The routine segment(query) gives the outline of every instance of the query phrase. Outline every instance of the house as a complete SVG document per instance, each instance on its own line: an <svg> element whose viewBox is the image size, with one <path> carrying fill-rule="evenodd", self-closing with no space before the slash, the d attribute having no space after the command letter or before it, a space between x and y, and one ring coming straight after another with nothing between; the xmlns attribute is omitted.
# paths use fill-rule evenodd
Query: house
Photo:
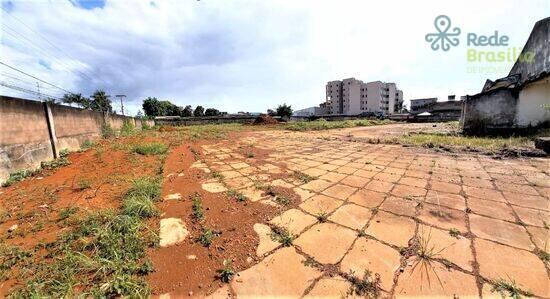
<svg viewBox="0 0 550 299"><path fill-rule="evenodd" d="M494 81L487 80L481 92L475 95L466 97L460 121L465 134L479 134L498 133L550 126L550 17L539 21L535 25L519 57L512 68L507 77L501 78Z"/></svg>

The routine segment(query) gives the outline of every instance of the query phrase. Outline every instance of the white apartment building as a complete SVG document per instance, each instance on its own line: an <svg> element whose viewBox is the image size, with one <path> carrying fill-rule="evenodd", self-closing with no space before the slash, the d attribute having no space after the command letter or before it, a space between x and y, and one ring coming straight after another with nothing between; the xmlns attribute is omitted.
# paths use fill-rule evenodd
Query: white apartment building
<svg viewBox="0 0 550 299"><path fill-rule="evenodd" d="M319 111L323 114L356 115L368 112L380 113L387 115L400 112L403 102L403 92L397 88L395 83L386 83L379 81L365 83L354 78L347 78L349 79L331 81L326 84L326 103L321 105Z"/></svg>

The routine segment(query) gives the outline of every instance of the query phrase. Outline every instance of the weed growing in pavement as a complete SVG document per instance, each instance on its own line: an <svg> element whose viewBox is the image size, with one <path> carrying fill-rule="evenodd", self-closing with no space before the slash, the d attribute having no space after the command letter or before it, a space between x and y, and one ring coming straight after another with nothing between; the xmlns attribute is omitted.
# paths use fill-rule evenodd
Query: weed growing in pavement
<svg viewBox="0 0 550 299"><path fill-rule="evenodd" d="M37 173L39 171L32 170L28 170L24 169L11 173L10 174L8 178L2 185L2 187L6 187L10 186L15 183L23 180L28 177L30 177Z"/></svg>
<svg viewBox="0 0 550 299"><path fill-rule="evenodd" d="M238 202L242 202L246 201L246 196L243 194L234 189L230 189L227 191L227 195L232 198L235 198Z"/></svg>
<svg viewBox="0 0 550 299"><path fill-rule="evenodd" d="M306 256L306 259L302 261L302 264L305 266L310 267L314 267L318 264L317 263L313 258L308 256L307 258Z"/></svg>
<svg viewBox="0 0 550 299"><path fill-rule="evenodd" d="M164 143L154 142L150 143L147 143L134 146L132 150L134 152L143 155L157 155L164 154L167 152L168 148Z"/></svg>
<svg viewBox="0 0 550 299"><path fill-rule="evenodd" d="M247 152L246 155L247 158L254 158L255 156L256 155L252 152Z"/></svg>
<svg viewBox="0 0 550 299"><path fill-rule="evenodd" d="M201 234L197 237L196 241L198 242L205 247L209 247L211 244L213 239L218 236L220 235L220 233L211 229L206 227L202 227L201 232Z"/></svg>
<svg viewBox="0 0 550 299"><path fill-rule="evenodd" d="M291 201L288 197L280 195L276 195L278 196L275 196L275 202L283 206L286 206L290 204L291 202Z"/></svg>
<svg viewBox="0 0 550 299"><path fill-rule="evenodd" d="M518 299L522 298L522 295L529 297L533 296L532 292L522 290L517 285L515 281L511 280L512 281L507 281L502 279L498 279L495 283L491 290L491 292L498 292L503 298L508 297L516 299Z"/></svg>
<svg viewBox="0 0 550 299"><path fill-rule="evenodd" d="M358 235L357 233L358 237L366 237L367 235L365 230L364 229L360 229L362 230L359 230Z"/></svg>
<svg viewBox="0 0 550 299"><path fill-rule="evenodd" d="M224 259L223 264L223 268L219 270L218 271L218 276L221 281L225 283L226 283L230 282L232 278L235 274L235 270L232 267L232 263L229 259Z"/></svg>
<svg viewBox="0 0 550 299"><path fill-rule="evenodd" d="M354 295L363 296L367 298L380 298L380 278L378 274L373 277L371 272L369 270L365 270L362 278L355 276L353 271L350 271L350 273L347 277L348 281L351 283L352 287L350 291L350 295Z"/></svg>
<svg viewBox="0 0 550 299"><path fill-rule="evenodd" d="M304 184L314 180L318 178L317 177L311 176L307 174L297 171L295 171L293 175L294 175L294 177L303 183L305 183Z"/></svg>
<svg viewBox="0 0 550 299"><path fill-rule="evenodd" d="M458 238L460 237L460 232L459 230L455 228L451 228L449 231L449 235L453 237Z"/></svg>
<svg viewBox="0 0 550 299"><path fill-rule="evenodd" d="M542 261L546 263L550 263L550 254L544 250L538 249L537 250L536 248L535 253Z"/></svg>
<svg viewBox="0 0 550 299"><path fill-rule="evenodd" d="M321 223L323 223L327 221L328 219L328 213L324 212L319 212L316 216L317 220Z"/></svg>
<svg viewBox="0 0 550 299"><path fill-rule="evenodd" d="M224 177L221 173L217 171L213 171L211 174L212 178L218 179L219 180L223 180Z"/></svg>
<svg viewBox="0 0 550 299"><path fill-rule="evenodd" d="M272 228L271 239L280 243L284 246L287 247L291 246L296 236L294 234L290 233L287 229L279 227L274 227Z"/></svg>
<svg viewBox="0 0 550 299"><path fill-rule="evenodd" d="M195 193L191 196L192 200L192 215L196 220L200 220L200 221L204 219L204 214L202 206L202 201L200 195L197 193Z"/></svg>

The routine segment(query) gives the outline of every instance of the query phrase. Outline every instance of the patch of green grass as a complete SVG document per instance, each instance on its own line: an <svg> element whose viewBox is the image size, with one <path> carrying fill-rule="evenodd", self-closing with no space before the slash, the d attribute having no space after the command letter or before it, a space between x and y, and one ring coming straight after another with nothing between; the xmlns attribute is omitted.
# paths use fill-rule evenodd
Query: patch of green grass
<svg viewBox="0 0 550 299"><path fill-rule="evenodd" d="M73 207L68 207L61 209L58 215L58 221L62 221L67 219L78 212L79 208L77 207L71 206Z"/></svg>
<svg viewBox="0 0 550 299"><path fill-rule="evenodd" d="M235 274L235 270L232 268L232 264L230 260L226 259L223 262L223 268L217 271L219 279L223 282L226 283L230 282L232 278Z"/></svg>
<svg viewBox="0 0 550 299"><path fill-rule="evenodd" d="M154 216L158 214L158 212L155 206L154 202L159 199L161 190L160 180L156 178L144 177L133 181L133 185L127 193L123 201L122 210L124 214L134 216L146 218Z"/></svg>
<svg viewBox="0 0 550 299"><path fill-rule="evenodd" d="M192 215L195 219L200 221L204 219L204 214L202 204L202 200L199 194L198 193L194 193L191 197L192 197Z"/></svg>
<svg viewBox="0 0 550 299"><path fill-rule="evenodd" d="M491 290L491 292L498 292L503 298L508 297L516 299L518 299L522 298L522 294L524 296L530 297L534 295L531 292L522 290L517 285L515 281L507 281L502 279L498 279L495 283Z"/></svg>
<svg viewBox="0 0 550 299"><path fill-rule="evenodd" d="M154 142L150 143L147 143L134 146L132 150L134 152L143 155L157 155L164 154L167 152L168 148L164 143Z"/></svg>
<svg viewBox="0 0 550 299"><path fill-rule="evenodd" d="M121 212L106 210L88 214L75 223L74 229L62 235L54 242L44 246L48 251L47 258L30 264L22 271L23 286L16 289L11 295L17 298L24 297L40 298L45 297L51 298L84 297L109 298L118 297L141 298L149 296L150 290L143 276L152 271L152 263L146 259L146 248L158 244L158 236L150 230L143 220L142 210L128 208L128 203L136 198L146 199L151 203L158 198L160 191L160 180L153 178L142 178L134 181L132 187L125 196Z"/></svg>
<svg viewBox="0 0 550 299"><path fill-rule="evenodd" d="M371 126L389 124L394 122L387 120L380 120L360 119L356 120L336 121L328 121L324 119L320 119L313 121L302 121L292 122L286 125L285 129L295 131L311 131L334 129L367 126Z"/></svg>
<svg viewBox="0 0 550 299"><path fill-rule="evenodd" d="M317 177L311 176L302 172L298 171L295 171L293 174L293 176L304 184L305 184L316 179L317 179Z"/></svg>
<svg viewBox="0 0 550 299"><path fill-rule="evenodd" d="M291 246L293 242L296 237L294 234L290 233L287 229L279 227L274 227L272 228L271 239L280 243L284 246L287 247Z"/></svg>
<svg viewBox="0 0 550 299"><path fill-rule="evenodd" d="M91 184L90 180L84 178L80 178L77 184L77 189L81 191L84 190L91 188Z"/></svg>
<svg viewBox="0 0 550 299"><path fill-rule="evenodd" d="M32 255L32 253L28 251L24 250L19 247L5 244L0 244L0 280L8 277L4 277L11 268L21 263L25 263L29 261L29 259Z"/></svg>
<svg viewBox="0 0 550 299"><path fill-rule="evenodd" d="M69 165L70 163L69 159L68 158L69 151L66 149L64 149L59 152L59 157L53 160L49 161L45 161L41 162L41 168L50 170Z"/></svg>
<svg viewBox="0 0 550 299"><path fill-rule="evenodd" d="M464 136L456 134L428 133L418 133L414 134L408 134L394 139L397 143L416 146L421 146L430 148L444 146L442 147L453 146L474 148L478 148L488 150L495 150L516 147L533 147L534 143L530 137L486 137Z"/></svg>
<svg viewBox="0 0 550 299"><path fill-rule="evenodd" d="M227 192L227 195L232 198L235 198L238 202L242 202L246 201L246 196L238 191L233 189L229 189Z"/></svg>
<svg viewBox="0 0 550 299"><path fill-rule="evenodd" d="M212 178L215 178L221 180L225 177L220 173L221 172L216 171L212 171L211 174Z"/></svg>
<svg viewBox="0 0 550 299"><path fill-rule="evenodd" d="M95 143L92 141L88 139L87 139L83 141L80 147L81 147L81 150L84 151L89 149L95 146Z"/></svg>
<svg viewBox="0 0 550 299"><path fill-rule="evenodd" d="M219 236L220 233L212 230L212 229L206 227L202 227L201 234L196 238L197 242L198 242L205 247L209 247L212 243L212 241L215 237Z"/></svg>
<svg viewBox="0 0 550 299"><path fill-rule="evenodd" d="M37 173L38 172L34 170L30 170L24 169L23 170L19 170L10 174L8 178L2 185L2 187L7 187L12 185L17 182L24 180L25 178L30 177Z"/></svg>

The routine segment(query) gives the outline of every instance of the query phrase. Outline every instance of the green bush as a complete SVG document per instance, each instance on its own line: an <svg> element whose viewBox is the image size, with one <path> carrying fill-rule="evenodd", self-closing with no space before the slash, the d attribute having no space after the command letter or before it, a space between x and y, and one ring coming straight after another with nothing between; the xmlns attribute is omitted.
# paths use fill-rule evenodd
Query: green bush
<svg viewBox="0 0 550 299"><path fill-rule="evenodd" d="M8 178L1 186L6 187L10 186L15 183L21 181L26 178L34 175L37 171L24 169L11 173L10 174Z"/></svg>
<svg viewBox="0 0 550 299"><path fill-rule="evenodd" d="M102 137L106 139L109 138L110 138L115 136L115 132L112 127L108 124L107 123L102 125Z"/></svg>
<svg viewBox="0 0 550 299"><path fill-rule="evenodd" d="M121 136L130 136L134 134L135 134L135 125L128 119L124 119L122 127L120 132Z"/></svg>
<svg viewBox="0 0 550 299"><path fill-rule="evenodd" d="M87 139L83 141L81 145L81 150L86 150L92 148L95 144L94 142L88 139Z"/></svg>
<svg viewBox="0 0 550 299"><path fill-rule="evenodd" d="M154 143L148 143L134 146L133 151L133 152L144 155L153 155L164 154L167 152L168 148L165 144L156 142L152 142Z"/></svg>

